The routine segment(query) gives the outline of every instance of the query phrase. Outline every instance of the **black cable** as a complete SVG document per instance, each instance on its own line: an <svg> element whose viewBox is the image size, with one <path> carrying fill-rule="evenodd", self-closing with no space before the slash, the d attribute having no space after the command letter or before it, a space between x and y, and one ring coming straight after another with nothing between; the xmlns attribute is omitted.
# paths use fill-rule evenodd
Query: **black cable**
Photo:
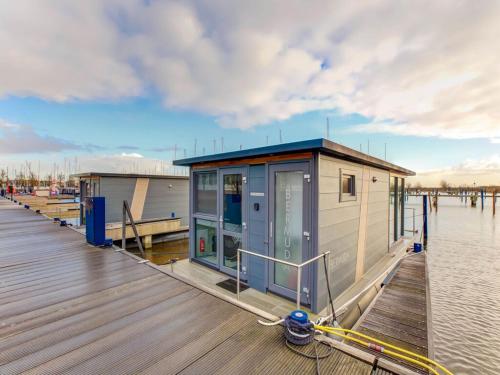
<svg viewBox="0 0 500 375"><path fill-rule="evenodd" d="M324 267L326 280L328 293L329 297L329 301L331 306L332 312L333 321L336 321L337 319L333 303L332 295L331 293L329 280L327 267L326 262L326 257L323 257Z"/></svg>
<svg viewBox="0 0 500 375"><path fill-rule="evenodd" d="M319 360L324 359L330 356L333 352L333 348L330 346L326 344L320 343L326 346L328 346L329 350L325 353L321 355L319 355L317 348L318 342L316 341L313 343L314 347L315 353L316 354L312 355L296 349L292 345L289 341L285 339L285 343L288 349L297 354L310 359L315 359L316 361L316 371L317 375L320 375L320 371Z"/></svg>

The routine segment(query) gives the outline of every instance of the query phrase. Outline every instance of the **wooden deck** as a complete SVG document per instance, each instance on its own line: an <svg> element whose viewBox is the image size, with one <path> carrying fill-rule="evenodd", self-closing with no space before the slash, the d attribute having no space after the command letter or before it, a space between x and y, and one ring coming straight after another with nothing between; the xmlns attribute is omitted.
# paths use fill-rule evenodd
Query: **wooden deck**
<svg viewBox="0 0 500 375"><path fill-rule="evenodd" d="M429 352L428 323L428 296L425 257L424 252L409 256L404 258L389 283L385 285L378 296L360 319L354 328L360 332L389 343L428 357L433 355ZM425 374L426 372L411 366L407 367ZM367 352L376 353L368 349L363 348Z"/></svg>
<svg viewBox="0 0 500 375"><path fill-rule="evenodd" d="M296 355L285 347L281 327L263 327L257 323L257 316L237 306L176 279L147 264L139 264L135 258L123 253L93 247L85 243L83 236L71 229L58 226L40 215L0 198L0 374L58 374L63 373L84 374L264 374L313 374L317 371L315 361ZM335 349L333 354L320 362L321 374L370 374L373 364L361 361Z"/></svg>

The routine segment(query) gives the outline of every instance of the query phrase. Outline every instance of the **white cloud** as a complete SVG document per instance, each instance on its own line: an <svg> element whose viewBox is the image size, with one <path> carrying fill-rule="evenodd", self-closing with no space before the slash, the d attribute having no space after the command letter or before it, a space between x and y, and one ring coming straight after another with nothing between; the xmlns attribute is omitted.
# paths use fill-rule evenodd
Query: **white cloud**
<svg viewBox="0 0 500 375"><path fill-rule="evenodd" d="M121 152L120 157L127 158L144 158L144 156L138 153L122 153Z"/></svg>
<svg viewBox="0 0 500 375"><path fill-rule="evenodd" d="M173 167L170 162L163 160L149 158L137 153L122 153L118 154L83 154L78 157L78 172L101 172L124 173L159 174L182 174L186 172L184 168Z"/></svg>
<svg viewBox="0 0 500 375"><path fill-rule="evenodd" d="M0 14L0 43L3 55L0 61L0 95L35 95L51 100L63 101L73 99L118 98L140 95L150 88L162 94L167 107L195 110L215 116L223 126L247 128L313 110L337 108L343 113L359 113L375 121L360 127L358 131L392 132L397 134L454 138L500 138L500 65L498 61L498 47L500 1L450 1L404 2L376 0L369 3L319 0L306 2L205 0L180 2L168 1L111 0L104 2L98 0L53 2L21 0L5 3Z"/></svg>
<svg viewBox="0 0 500 375"><path fill-rule="evenodd" d="M0 119L0 154L8 154L53 153L68 150L73 150L90 149L96 146L91 145L81 146L65 140L51 136L38 134L31 126L14 124L4 121Z"/></svg>
<svg viewBox="0 0 500 375"><path fill-rule="evenodd" d="M472 186L475 182L477 186L484 185L500 185L500 154L494 154L487 158L479 159L467 159L463 162L457 165L445 168L422 171L417 172L417 176L412 177L408 180L412 183L419 182L426 186L439 186L440 181L444 180L453 185L468 185Z"/></svg>

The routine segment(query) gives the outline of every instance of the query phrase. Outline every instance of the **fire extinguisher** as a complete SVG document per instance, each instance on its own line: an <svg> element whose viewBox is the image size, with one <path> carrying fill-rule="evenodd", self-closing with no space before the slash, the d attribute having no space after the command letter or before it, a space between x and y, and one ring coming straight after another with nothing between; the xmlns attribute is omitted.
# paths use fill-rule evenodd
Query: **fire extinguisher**
<svg viewBox="0 0 500 375"><path fill-rule="evenodd" d="M199 246L201 254L202 253L205 251L205 241L204 237L200 237Z"/></svg>

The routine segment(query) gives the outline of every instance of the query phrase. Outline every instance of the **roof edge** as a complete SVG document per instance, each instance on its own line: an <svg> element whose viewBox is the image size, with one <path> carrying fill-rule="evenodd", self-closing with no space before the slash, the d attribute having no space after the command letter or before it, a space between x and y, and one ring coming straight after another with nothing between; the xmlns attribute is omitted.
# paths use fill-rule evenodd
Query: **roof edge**
<svg viewBox="0 0 500 375"><path fill-rule="evenodd" d="M94 177L105 177L128 178L140 178L161 179L189 179L189 176L171 175L165 175L143 174L134 173L128 174L124 173L98 172L82 172L84 173L71 174L70 176L71 178Z"/></svg>
<svg viewBox="0 0 500 375"><path fill-rule="evenodd" d="M286 154L290 153L308 151L315 151L337 157L344 160L349 160L358 163L375 167L409 176L415 176L415 172L383 160L350 148L323 138L315 139L288 143L261 147L202 156L197 156L189 158L174 160L172 165L181 166L191 166L196 164L243 159L266 155Z"/></svg>

